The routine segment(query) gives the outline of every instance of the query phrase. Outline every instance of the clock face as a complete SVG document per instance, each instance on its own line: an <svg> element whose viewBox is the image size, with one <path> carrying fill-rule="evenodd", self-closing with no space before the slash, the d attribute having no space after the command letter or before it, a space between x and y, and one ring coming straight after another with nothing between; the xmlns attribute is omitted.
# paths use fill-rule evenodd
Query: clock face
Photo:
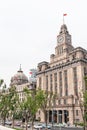
<svg viewBox="0 0 87 130"><path fill-rule="evenodd" d="M64 38L63 36L59 36L57 40L58 40L58 44L59 43L63 42Z"/></svg>

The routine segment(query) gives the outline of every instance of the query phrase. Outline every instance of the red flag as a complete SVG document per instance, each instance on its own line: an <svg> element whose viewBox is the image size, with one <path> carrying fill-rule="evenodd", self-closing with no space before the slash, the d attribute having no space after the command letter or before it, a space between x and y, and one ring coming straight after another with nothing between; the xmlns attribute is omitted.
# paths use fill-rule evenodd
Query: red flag
<svg viewBox="0 0 87 130"><path fill-rule="evenodd" d="M63 14L63 16L66 16L68 14Z"/></svg>
<svg viewBox="0 0 87 130"><path fill-rule="evenodd" d="M29 74L32 74L32 72L29 72Z"/></svg>

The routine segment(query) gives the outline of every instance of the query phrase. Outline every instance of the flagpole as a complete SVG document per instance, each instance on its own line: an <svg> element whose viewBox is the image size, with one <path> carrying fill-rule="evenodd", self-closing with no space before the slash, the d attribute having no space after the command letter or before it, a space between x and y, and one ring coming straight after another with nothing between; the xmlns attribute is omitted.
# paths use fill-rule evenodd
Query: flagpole
<svg viewBox="0 0 87 130"><path fill-rule="evenodd" d="M63 16L63 25L64 23L64 14Z"/></svg>
<svg viewBox="0 0 87 130"><path fill-rule="evenodd" d="M65 24L64 17L65 16L67 16L67 14L63 14L63 24Z"/></svg>

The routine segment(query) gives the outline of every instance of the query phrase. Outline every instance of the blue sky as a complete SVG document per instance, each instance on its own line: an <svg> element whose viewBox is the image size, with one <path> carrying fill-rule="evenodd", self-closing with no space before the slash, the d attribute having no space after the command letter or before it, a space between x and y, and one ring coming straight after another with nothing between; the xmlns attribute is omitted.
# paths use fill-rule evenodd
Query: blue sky
<svg viewBox="0 0 87 130"><path fill-rule="evenodd" d="M32 68L37 68L37 64L42 61L48 61L48 63L50 59L50 55L55 52L55 46L57 45L57 41L56 38L59 32L60 28L60 27L63 23L63 14L67 12L67 16L65 18L65 22L68 28L69 32L72 36L72 43L74 47L80 46L86 49L87 49L87 5L87 1L85 0L1 0L0 3L0 78L4 79L7 85L9 85L11 77L12 76L16 73L19 68L21 63L22 69L26 75L27 76L29 77L29 70Z"/></svg>

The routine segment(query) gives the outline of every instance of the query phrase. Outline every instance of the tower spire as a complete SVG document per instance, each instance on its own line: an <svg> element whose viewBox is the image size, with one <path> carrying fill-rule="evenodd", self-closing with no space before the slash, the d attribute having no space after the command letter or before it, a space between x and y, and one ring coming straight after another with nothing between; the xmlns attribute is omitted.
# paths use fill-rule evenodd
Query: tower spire
<svg viewBox="0 0 87 130"><path fill-rule="evenodd" d="M22 70L21 67L21 63L20 66L20 70L19 68L20 72Z"/></svg>
<svg viewBox="0 0 87 130"><path fill-rule="evenodd" d="M20 67L18 71L19 72L23 72L21 67L21 63L20 66Z"/></svg>

